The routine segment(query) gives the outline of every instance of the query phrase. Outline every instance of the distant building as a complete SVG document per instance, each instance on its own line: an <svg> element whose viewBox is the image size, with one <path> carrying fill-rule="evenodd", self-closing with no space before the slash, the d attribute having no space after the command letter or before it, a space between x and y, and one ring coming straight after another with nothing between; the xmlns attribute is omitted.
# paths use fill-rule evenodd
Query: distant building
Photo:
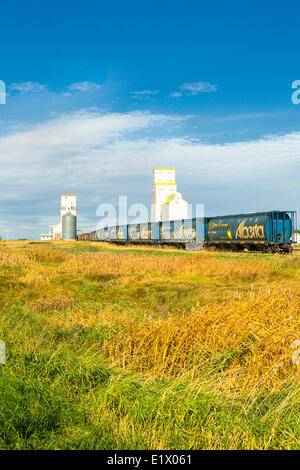
<svg viewBox="0 0 300 470"><path fill-rule="evenodd" d="M152 216L151 218L152 222L156 222L164 220L176 220L186 218L188 217L188 204L182 197L181 193L177 192L177 187L175 177L175 168L153 168L152 205Z"/></svg>
<svg viewBox="0 0 300 470"><path fill-rule="evenodd" d="M62 223L60 222L61 223L51 225L51 229L52 239L57 240L61 239L62 233Z"/></svg>
<svg viewBox="0 0 300 470"><path fill-rule="evenodd" d="M42 234L40 235L40 239L41 241L45 241L52 240L52 234L50 233L46 234Z"/></svg>
<svg viewBox="0 0 300 470"><path fill-rule="evenodd" d="M163 221L183 219L187 218L188 214L188 204L182 197L182 193L177 192L169 196L165 202L161 206L160 210L161 220Z"/></svg>
<svg viewBox="0 0 300 470"><path fill-rule="evenodd" d="M40 237L41 240L58 240L62 238L62 217L69 213L76 217L77 208L76 207L76 194L61 194L60 220L59 223L50 226L49 234L41 234Z"/></svg>

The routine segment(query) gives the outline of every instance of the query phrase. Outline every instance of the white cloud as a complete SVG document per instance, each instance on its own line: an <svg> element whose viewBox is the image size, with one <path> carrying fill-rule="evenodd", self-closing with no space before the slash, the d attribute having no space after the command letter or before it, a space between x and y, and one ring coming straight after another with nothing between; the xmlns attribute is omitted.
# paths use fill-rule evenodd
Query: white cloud
<svg viewBox="0 0 300 470"><path fill-rule="evenodd" d="M48 86L44 85L37 82L28 81L26 82L13 83L7 87L11 92L15 92L19 93L23 95L29 93L38 93L48 91ZM62 96L71 96L75 92L94 92L100 89L103 86L95 82L87 81L82 82L74 83L68 86L66 90L61 93Z"/></svg>
<svg viewBox="0 0 300 470"><path fill-rule="evenodd" d="M199 81L197 82L185 83L181 85L178 87L180 91L177 91L170 93L171 98L172 97L180 97L184 95L196 95L200 93L205 93L216 92L217 90L217 86L212 84L208 82L203 82Z"/></svg>
<svg viewBox="0 0 300 470"><path fill-rule="evenodd" d="M277 111L273 111L271 112L262 112L244 113L229 115L224 116L220 117L212 118L213 123L214 122L225 122L234 121L238 120L239 121L251 119L259 119L272 118L280 116L280 113L276 112Z"/></svg>
<svg viewBox="0 0 300 470"><path fill-rule="evenodd" d="M217 90L217 86L212 84L208 82L203 82L199 81L199 82L186 83L182 84L179 88L184 91L190 92L192 94L197 94L202 92L207 93L212 92L216 92Z"/></svg>
<svg viewBox="0 0 300 470"><path fill-rule="evenodd" d="M39 93L47 90L46 86L36 82L26 81L28 82L22 82L10 84L8 88L12 91L19 92L20 94L33 93Z"/></svg>
<svg viewBox="0 0 300 470"><path fill-rule="evenodd" d="M157 166L176 167L178 188L190 202L203 202L215 213L273 209L277 208L294 209L298 199L298 190L300 131L280 136L269 136L253 141L213 145L205 144L191 137L178 138L178 126L184 118L171 116L150 114L145 112L100 114L83 111L78 113L63 115L42 124L20 131L11 132L8 136L0 138L0 158L1 170L0 177L1 221L12 231L14 227L20 237L45 231L47 227L41 225L49 217L47 225L58 218L59 195L62 191L78 193L79 223L84 224L95 215L97 201L114 202L120 194L128 194L132 201L151 202L152 169ZM32 230L23 234L24 225L32 225Z"/></svg>
<svg viewBox="0 0 300 470"><path fill-rule="evenodd" d="M182 95L182 93L178 92L171 92L170 95L172 97L181 97Z"/></svg>
<svg viewBox="0 0 300 470"><path fill-rule="evenodd" d="M132 92L133 97L136 98L140 99L144 97L144 96L148 96L155 95L159 94L159 90L145 90L141 91L138 91Z"/></svg>
<svg viewBox="0 0 300 470"><path fill-rule="evenodd" d="M84 81L82 82L74 83L68 86L68 88L69 90L74 92L78 91L79 92L94 92L98 90L103 86L95 82L88 81ZM65 96L67 96L66 93Z"/></svg>

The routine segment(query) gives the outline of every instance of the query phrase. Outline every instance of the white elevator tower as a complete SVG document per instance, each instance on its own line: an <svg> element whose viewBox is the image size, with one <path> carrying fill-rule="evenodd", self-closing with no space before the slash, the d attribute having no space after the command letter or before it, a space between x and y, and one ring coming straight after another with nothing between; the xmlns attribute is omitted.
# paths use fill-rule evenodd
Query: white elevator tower
<svg viewBox="0 0 300 470"><path fill-rule="evenodd" d="M71 213L74 216L76 216L76 194L61 194L61 200L60 217L60 221L58 224L54 224L52 227L53 239L60 239L62 236L62 219L67 213Z"/></svg>
<svg viewBox="0 0 300 470"><path fill-rule="evenodd" d="M73 215L76 216L76 194L61 194L61 217L69 212Z"/></svg>
<svg viewBox="0 0 300 470"><path fill-rule="evenodd" d="M163 220L175 220L185 218L187 217L187 209L188 205L186 201L182 199L181 194L177 192L177 187L175 177L175 168L153 168L153 181L152 192L153 196L152 203L152 222L157 222Z"/></svg>

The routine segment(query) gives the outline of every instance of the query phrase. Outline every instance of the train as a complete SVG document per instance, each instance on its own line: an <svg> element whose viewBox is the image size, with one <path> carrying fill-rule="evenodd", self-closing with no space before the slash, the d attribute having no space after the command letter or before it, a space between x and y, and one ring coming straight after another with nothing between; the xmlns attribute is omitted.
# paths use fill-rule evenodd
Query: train
<svg viewBox="0 0 300 470"><path fill-rule="evenodd" d="M290 253L293 249L292 235L295 229L296 211L275 211L208 217L199 217L179 220L120 225L105 227L92 232L79 234L77 240L98 241L122 244L135 244L170 245L190 250L197 249L240 251L244 250L253 251L260 251L268 253Z"/></svg>

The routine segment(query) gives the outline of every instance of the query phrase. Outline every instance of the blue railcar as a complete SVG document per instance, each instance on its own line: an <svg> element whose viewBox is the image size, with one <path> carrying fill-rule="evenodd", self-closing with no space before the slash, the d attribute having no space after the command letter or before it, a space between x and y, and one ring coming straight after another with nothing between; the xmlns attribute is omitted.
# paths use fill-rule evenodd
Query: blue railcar
<svg viewBox="0 0 300 470"><path fill-rule="evenodd" d="M108 227L104 227L106 228L103 228L102 237L102 241L109 241L109 231Z"/></svg>
<svg viewBox="0 0 300 470"><path fill-rule="evenodd" d="M142 241L151 240L151 235L152 237L151 230L151 223L141 223L140 226L140 240Z"/></svg>
<svg viewBox="0 0 300 470"><path fill-rule="evenodd" d="M172 244L178 246L185 245L186 243L197 242L203 242L204 226L204 219L197 218L193 218L189 219L182 219L171 221L164 221L160 223L160 243Z"/></svg>
<svg viewBox="0 0 300 470"><path fill-rule="evenodd" d="M164 221L160 223L160 242L162 242L169 243L174 241L174 221Z"/></svg>
<svg viewBox="0 0 300 470"><path fill-rule="evenodd" d="M183 219L174 221L167 221L150 223L132 224L108 227L89 233L79 235L78 240L93 240L108 241L116 243L171 244L177 246L202 247L212 249L224 249L239 250L244 249L271 252L292 252L292 234L295 227L296 211L273 211L267 212L219 216L214 217Z"/></svg>
<svg viewBox="0 0 300 470"><path fill-rule="evenodd" d="M90 240L92 241L96 241L97 239L96 235L96 231L94 231L90 233Z"/></svg>
<svg viewBox="0 0 300 470"><path fill-rule="evenodd" d="M108 239L111 241L117 240L118 228L118 226L112 226L107 228L108 235Z"/></svg>
<svg viewBox="0 0 300 470"><path fill-rule="evenodd" d="M194 218L190 219L184 219L183 221L182 228L180 232L183 241L186 241L191 242L196 241L196 220L197 219Z"/></svg>
<svg viewBox="0 0 300 470"><path fill-rule="evenodd" d="M160 241L160 222L153 222L149 225L151 225L151 240L155 243L159 243Z"/></svg>
<svg viewBox="0 0 300 470"><path fill-rule="evenodd" d="M140 239L140 224L129 224L128 227L128 240L133 241L141 240Z"/></svg>
<svg viewBox="0 0 300 470"><path fill-rule="evenodd" d="M104 228L100 229L98 229L96 233L97 233L97 240L100 241L104 241Z"/></svg>
<svg viewBox="0 0 300 470"><path fill-rule="evenodd" d="M196 236L196 240L198 243L202 243L204 242L205 232L205 221L204 217L198 217L196 218L195 219L195 226Z"/></svg>
<svg viewBox="0 0 300 470"><path fill-rule="evenodd" d="M291 251L291 240L294 223L295 212L291 211L287 212L277 211L270 212L232 215L206 218L205 231L205 246L209 248L214 247L236 249L257 249L270 252L273 251Z"/></svg>
<svg viewBox="0 0 300 470"><path fill-rule="evenodd" d="M118 226L117 237L118 241L122 242L124 243L128 241L128 225L120 225Z"/></svg>

